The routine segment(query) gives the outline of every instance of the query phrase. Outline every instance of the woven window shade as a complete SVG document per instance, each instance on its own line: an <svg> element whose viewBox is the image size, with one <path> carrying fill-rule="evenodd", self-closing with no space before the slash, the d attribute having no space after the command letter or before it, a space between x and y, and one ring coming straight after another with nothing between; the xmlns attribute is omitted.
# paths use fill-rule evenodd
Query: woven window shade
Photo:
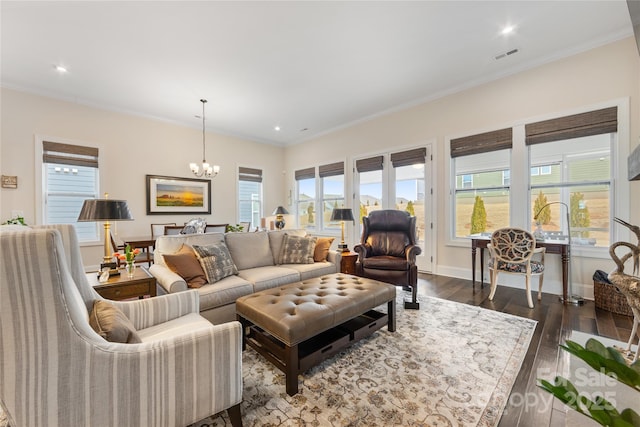
<svg viewBox="0 0 640 427"><path fill-rule="evenodd" d="M512 148L512 128L498 130L451 140L450 142L451 150L450 154L452 158L469 155Z"/></svg>
<svg viewBox="0 0 640 427"><path fill-rule="evenodd" d="M588 136L617 132L617 106L604 109L542 121L525 125L526 145L530 145Z"/></svg>
<svg viewBox="0 0 640 427"><path fill-rule="evenodd" d="M262 170L258 169L243 167L239 167L239 180L244 181L258 182L262 182Z"/></svg>
<svg viewBox="0 0 640 427"><path fill-rule="evenodd" d="M295 180L301 180L306 179L315 178L315 169L316 168L313 167L309 168L295 171Z"/></svg>
<svg viewBox="0 0 640 427"><path fill-rule="evenodd" d="M98 148L88 147L47 141L43 141L43 162L79 166L84 166L98 168L98 156L99 152Z"/></svg>
<svg viewBox="0 0 640 427"><path fill-rule="evenodd" d="M344 175L344 162L338 162L330 164L324 165L319 166L319 175L321 178L331 176Z"/></svg>
<svg viewBox="0 0 640 427"><path fill-rule="evenodd" d="M379 170L383 170L383 156L378 156L370 158L357 160L356 161L356 170L359 172L363 172Z"/></svg>
<svg viewBox="0 0 640 427"><path fill-rule="evenodd" d="M391 154L390 159L392 163L393 167L409 166L415 164L421 164L425 163L426 153L426 148L422 147L423 148L414 149L406 151Z"/></svg>

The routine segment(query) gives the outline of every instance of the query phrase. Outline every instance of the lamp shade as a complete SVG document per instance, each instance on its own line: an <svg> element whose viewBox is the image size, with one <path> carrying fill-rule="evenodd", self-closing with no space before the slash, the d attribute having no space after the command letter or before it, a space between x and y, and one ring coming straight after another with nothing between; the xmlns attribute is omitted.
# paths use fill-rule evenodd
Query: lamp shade
<svg viewBox="0 0 640 427"><path fill-rule="evenodd" d="M332 212L332 214L330 220L333 221L354 221L354 219L352 211L350 208L335 208Z"/></svg>
<svg viewBox="0 0 640 427"><path fill-rule="evenodd" d="M279 206L273 211L272 215L286 215L290 213L284 208L285 207Z"/></svg>
<svg viewBox="0 0 640 427"><path fill-rule="evenodd" d="M122 200L102 199L87 199L84 202L78 218L78 222L103 221L112 221L133 220L132 216L126 201Z"/></svg>

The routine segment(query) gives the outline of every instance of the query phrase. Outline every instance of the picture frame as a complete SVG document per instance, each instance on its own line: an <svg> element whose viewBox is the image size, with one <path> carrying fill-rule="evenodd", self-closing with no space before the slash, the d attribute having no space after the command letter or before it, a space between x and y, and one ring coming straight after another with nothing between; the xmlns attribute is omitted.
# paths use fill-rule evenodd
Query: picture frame
<svg viewBox="0 0 640 427"><path fill-rule="evenodd" d="M211 181L206 179L196 179L175 177L154 175L146 175L147 215L193 214L211 214Z"/></svg>

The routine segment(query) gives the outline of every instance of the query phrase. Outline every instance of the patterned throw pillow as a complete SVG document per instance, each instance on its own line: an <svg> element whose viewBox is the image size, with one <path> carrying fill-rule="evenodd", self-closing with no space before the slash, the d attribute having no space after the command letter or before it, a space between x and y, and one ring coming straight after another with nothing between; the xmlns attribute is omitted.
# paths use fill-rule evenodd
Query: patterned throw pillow
<svg viewBox="0 0 640 427"><path fill-rule="evenodd" d="M194 245L193 248L198 258L207 278L208 283L212 284L226 277L233 275L238 274L238 270L233 260L225 243L219 242L214 244L203 246Z"/></svg>
<svg viewBox="0 0 640 427"><path fill-rule="evenodd" d="M309 264L314 262L314 254L317 238L315 237L302 237L285 234L279 259L281 264Z"/></svg>

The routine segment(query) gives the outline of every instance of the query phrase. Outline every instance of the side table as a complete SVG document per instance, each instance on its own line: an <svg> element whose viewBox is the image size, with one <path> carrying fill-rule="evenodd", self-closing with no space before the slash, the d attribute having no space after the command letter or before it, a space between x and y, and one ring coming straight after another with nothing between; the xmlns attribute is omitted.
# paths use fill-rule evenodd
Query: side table
<svg viewBox="0 0 640 427"><path fill-rule="evenodd" d="M354 252L343 252L342 255L340 268L340 272L345 274L349 274L356 275L356 262L358 258L358 254Z"/></svg>
<svg viewBox="0 0 640 427"><path fill-rule="evenodd" d="M97 272L86 273L87 280L103 298L114 300L120 300L134 298L136 297L141 298L147 295L152 297L156 296L156 279L148 272L147 268L141 266L137 266L133 278L128 278L126 273L123 269L121 274L116 276L111 276L106 283L99 283Z"/></svg>

